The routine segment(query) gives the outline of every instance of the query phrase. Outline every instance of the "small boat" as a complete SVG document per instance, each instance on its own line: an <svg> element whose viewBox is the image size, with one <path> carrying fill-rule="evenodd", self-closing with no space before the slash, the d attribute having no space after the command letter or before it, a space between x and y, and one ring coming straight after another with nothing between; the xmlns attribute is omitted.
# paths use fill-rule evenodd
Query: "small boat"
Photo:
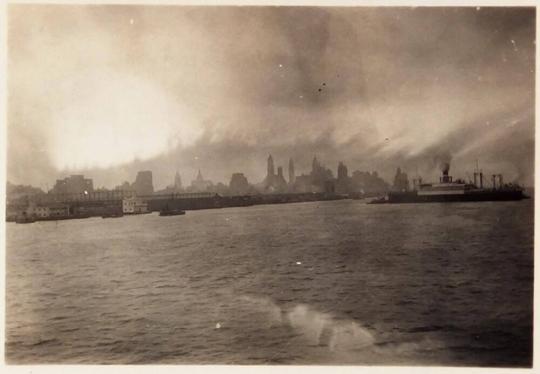
<svg viewBox="0 0 540 374"><path fill-rule="evenodd" d="M36 222L36 217L32 215L26 214L24 211L23 214L19 215L15 220L15 223L32 223Z"/></svg>
<svg viewBox="0 0 540 374"><path fill-rule="evenodd" d="M387 201L386 197L377 197L379 198L372 199L372 200L367 203L369 204L384 204L388 203L388 199Z"/></svg>
<svg viewBox="0 0 540 374"><path fill-rule="evenodd" d="M116 218L123 217L123 212L109 212L102 215L102 218Z"/></svg>
<svg viewBox="0 0 540 374"><path fill-rule="evenodd" d="M185 211L180 209L171 209L168 208L161 210L159 214L161 216L172 216L181 215L185 215Z"/></svg>
<svg viewBox="0 0 540 374"><path fill-rule="evenodd" d="M25 214L16 218L15 222L20 224L31 223L37 222L34 216L30 216Z"/></svg>

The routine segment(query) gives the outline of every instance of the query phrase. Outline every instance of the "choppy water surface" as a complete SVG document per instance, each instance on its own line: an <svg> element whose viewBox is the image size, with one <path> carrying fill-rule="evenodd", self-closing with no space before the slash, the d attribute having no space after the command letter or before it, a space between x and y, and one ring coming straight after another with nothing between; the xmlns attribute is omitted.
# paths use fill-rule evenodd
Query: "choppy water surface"
<svg viewBox="0 0 540 374"><path fill-rule="evenodd" d="M9 363L136 363L307 364L369 364L530 366L532 357L533 213L532 200L519 202L447 204L366 205L359 201L321 202L186 212L186 216L160 217L155 214L111 219L100 218L21 225L7 223L7 311L6 356Z"/></svg>

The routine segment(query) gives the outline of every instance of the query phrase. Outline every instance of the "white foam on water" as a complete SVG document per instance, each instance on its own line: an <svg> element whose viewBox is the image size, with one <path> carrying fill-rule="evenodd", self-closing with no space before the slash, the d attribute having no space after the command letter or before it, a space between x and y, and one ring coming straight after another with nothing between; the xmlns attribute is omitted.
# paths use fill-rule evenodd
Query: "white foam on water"
<svg viewBox="0 0 540 374"><path fill-rule="evenodd" d="M372 334L364 327L357 322L350 320L338 320L329 313L324 313L314 310L307 305L301 304L293 308L288 314L288 318L290 326L299 331L314 345L325 346L331 351L344 351L355 350L373 346L375 340Z"/></svg>
<svg viewBox="0 0 540 374"><path fill-rule="evenodd" d="M293 329L312 346L324 347L333 352L355 350L373 346L375 339L370 331L357 322L349 319L341 320L337 319L331 314L317 311L305 304L299 304L290 309L281 308L268 298L264 298L248 296L242 296L241 299L253 304L253 308L264 309L269 318L272 322L287 326Z"/></svg>
<svg viewBox="0 0 540 374"><path fill-rule="evenodd" d="M350 319L341 319L332 314L318 311L306 304L298 304L289 308L277 306L271 299L263 297L241 296L240 299L248 304L250 309L254 309L266 316L272 326L288 327L294 331L297 337L292 339L301 339L306 348L316 350L315 356L320 358L321 362L330 363L356 364L399 363L407 362L407 358L414 357L421 360L427 351L444 349L445 343L433 337L424 337L417 341L403 342L390 342L384 345L378 345L374 331L371 331L358 322ZM295 344L301 343L295 340Z"/></svg>

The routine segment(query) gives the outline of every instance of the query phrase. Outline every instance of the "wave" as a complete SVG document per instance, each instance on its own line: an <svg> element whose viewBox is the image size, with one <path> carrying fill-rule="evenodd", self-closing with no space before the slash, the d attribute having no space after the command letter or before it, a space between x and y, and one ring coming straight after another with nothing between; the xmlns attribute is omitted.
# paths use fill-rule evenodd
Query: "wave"
<svg viewBox="0 0 540 374"><path fill-rule="evenodd" d="M376 331L368 328L358 321L347 318L337 317L331 313L321 312L306 304L298 304L288 307L278 305L269 298L248 296L241 296L240 299L249 304L250 308L266 315L267 320L273 325L293 329L293 337L302 339L304 347L317 350L317 354L326 352L330 356L321 359L325 362L374 364L379 363L392 364L406 362L413 356L422 362L422 356L428 351L440 351L446 349L446 344L432 336L420 336L413 341L387 341L377 337Z"/></svg>
<svg viewBox="0 0 540 374"><path fill-rule="evenodd" d="M375 340L372 334L364 327L355 321L349 320L337 320L331 314L319 312L304 304L299 304L286 314L291 327L299 331L313 344L327 347L331 351L340 351L360 349L373 345Z"/></svg>
<svg viewBox="0 0 540 374"><path fill-rule="evenodd" d="M312 346L326 347L331 351L340 351L362 349L374 345L375 339L371 332L359 323L349 319L336 319L332 314L320 312L305 304L298 304L291 308L280 307L269 299L249 296L241 296L241 299L251 303L253 307L264 309L271 322L286 326L292 329Z"/></svg>

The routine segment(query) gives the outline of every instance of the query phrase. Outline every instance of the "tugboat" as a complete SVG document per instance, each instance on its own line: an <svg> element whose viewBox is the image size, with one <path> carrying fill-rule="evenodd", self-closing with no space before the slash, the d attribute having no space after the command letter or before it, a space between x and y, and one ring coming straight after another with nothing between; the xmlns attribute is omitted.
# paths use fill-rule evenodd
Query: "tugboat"
<svg viewBox="0 0 540 374"><path fill-rule="evenodd" d="M20 214L16 219L15 222L21 224L29 223L33 223L37 221L36 220L35 216L31 215L27 215L26 212L23 212L21 216Z"/></svg>
<svg viewBox="0 0 540 374"><path fill-rule="evenodd" d="M102 216L102 218L119 218L124 216L122 215L124 215L122 211L108 211L110 212L105 212Z"/></svg>
<svg viewBox="0 0 540 374"><path fill-rule="evenodd" d="M444 164L439 183L422 183L421 179L415 180L413 191L389 192L387 198L387 203L418 203L441 202L467 202L490 201L509 201L520 200L528 198L523 192L523 188L515 184L504 184L501 173L492 175L492 188L484 188L483 183L483 175L481 171L475 171L474 176L474 183L468 183L459 179L455 181L449 175L449 164ZM479 177L479 186L477 183L477 177Z"/></svg>
<svg viewBox="0 0 540 374"><path fill-rule="evenodd" d="M180 209L172 209L167 205L165 208L160 211L159 216L168 216L185 215L185 211Z"/></svg>

